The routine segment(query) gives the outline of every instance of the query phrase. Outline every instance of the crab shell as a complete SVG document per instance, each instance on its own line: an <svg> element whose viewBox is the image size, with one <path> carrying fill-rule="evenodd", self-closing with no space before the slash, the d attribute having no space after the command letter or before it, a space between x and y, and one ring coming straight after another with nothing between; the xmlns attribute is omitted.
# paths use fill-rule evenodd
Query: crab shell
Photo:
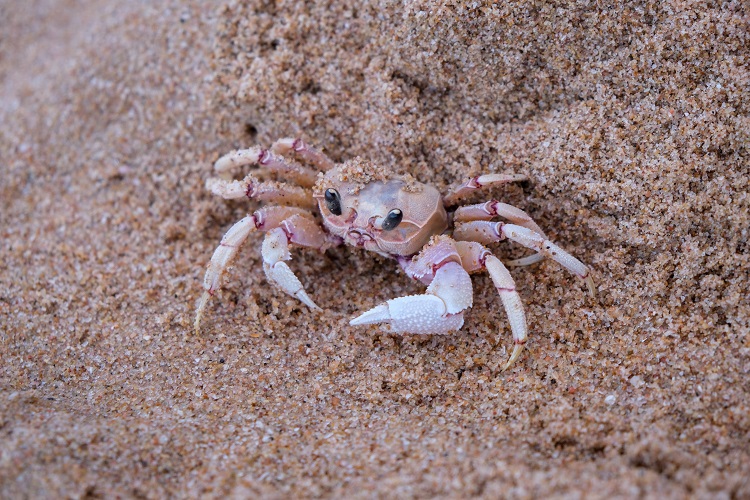
<svg viewBox="0 0 750 500"><path fill-rule="evenodd" d="M355 158L338 166L321 176L315 186L313 195L317 202L325 225L330 232L342 238L347 244L388 256L407 256L414 255L425 246L433 235L440 234L448 228L448 216L443 203L441 193L434 187L418 182L409 176L387 177L374 164ZM324 194L329 188L337 191L341 201L342 215L336 215L329 210ZM382 230L382 223L390 211L398 208L404 214L401 222L392 230Z"/></svg>

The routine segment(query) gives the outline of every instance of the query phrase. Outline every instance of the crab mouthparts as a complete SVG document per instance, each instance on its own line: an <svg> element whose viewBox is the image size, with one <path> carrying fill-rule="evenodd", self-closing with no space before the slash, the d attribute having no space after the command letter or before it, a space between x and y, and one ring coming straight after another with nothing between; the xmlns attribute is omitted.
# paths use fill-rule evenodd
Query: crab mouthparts
<svg viewBox="0 0 750 500"><path fill-rule="evenodd" d="M348 238L354 241L357 246L364 246L368 242L373 240L373 238L370 234L357 229L350 229L347 234Z"/></svg>

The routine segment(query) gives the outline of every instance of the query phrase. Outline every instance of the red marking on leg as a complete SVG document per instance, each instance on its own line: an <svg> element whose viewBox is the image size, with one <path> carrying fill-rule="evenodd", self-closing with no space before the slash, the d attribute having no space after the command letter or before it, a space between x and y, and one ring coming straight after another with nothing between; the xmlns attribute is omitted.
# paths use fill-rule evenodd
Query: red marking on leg
<svg viewBox="0 0 750 500"><path fill-rule="evenodd" d="M482 268L486 268L486 261L487 257L491 255L491 252L487 251L488 250L483 250L481 254L479 255L478 260L479 263Z"/></svg>
<svg viewBox="0 0 750 500"><path fill-rule="evenodd" d="M457 254L449 254L446 258L438 262L431 265L433 276L441 268L445 265L449 263L456 263L461 265L460 259Z"/></svg>
<svg viewBox="0 0 750 500"><path fill-rule="evenodd" d="M503 226L505 226L506 225L502 222L496 222L492 227L493 230L495 234L494 236L499 240L496 241L502 241L506 239L507 239L507 235L504 233Z"/></svg>
<svg viewBox="0 0 750 500"><path fill-rule="evenodd" d="M258 163L262 165L267 164L270 157L269 151L266 149L261 149L259 153L258 159Z"/></svg>
<svg viewBox="0 0 750 500"><path fill-rule="evenodd" d="M295 138L292 144L292 149L295 151L300 151L305 148L304 147L304 142L303 144L301 138Z"/></svg>
<svg viewBox="0 0 750 500"><path fill-rule="evenodd" d="M488 211L489 215L493 216L497 216L498 215L497 208L498 202L494 200L493 200L487 203L489 209Z"/></svg>
<svg viewBox="0 0 750 500"><path fill-rule="evenodd" d="M252 198L252 197L255 193L254 187L252 182L248 181L248 184L246 188L245 193L248 198Z"/></svg>
<svg viewBox="0 0 750 500"><path fill-rule="evenodd" d="M289 242L293 241L292 240L293 234L293 226L291 226L288 220L285 220L279 227L285 234L286 237Z"/></svg>
<svg viewBox="0 0 750 500"><path fill-rule="evenodd" d="M525 344L527 341L527 339L518 339L513 342L517 345L525 345Z"/></svg>

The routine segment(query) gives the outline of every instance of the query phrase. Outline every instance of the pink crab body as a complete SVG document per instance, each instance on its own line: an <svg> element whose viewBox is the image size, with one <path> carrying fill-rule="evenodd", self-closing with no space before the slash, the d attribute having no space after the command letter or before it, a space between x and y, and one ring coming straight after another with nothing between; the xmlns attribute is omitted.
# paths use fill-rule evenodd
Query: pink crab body
<svg viewBox="0 0 750 500"><path fill-rule="evenodd" d="M263 266L268 280L313 309L320 309L285 262L291 259L290 246L294 245L322 250L343 243L396 259L407 275L427 285L426 293L392 299L352 319L350 325L388 324L393 332L421 334L448 334L463 326L463 313L473 305L473 295L470 274L486 270L494 283L511 325L515 347L503 370L511 366L519 356L527 339L527 328L522 303L506 265L528 265L546 258L554 260L584 280L593 296L594 288L587 266L550 241L536 223L522 210L494 200L451 210L468 194L488 185L524 180L524 175L489 174L472 178L443 197L435 187L418 182L409 176L389 176L373 164L358 157L337 166L321 152L296 139L281 139L269 151L255 147L230 153L216 162L215 169L219 174L236 167L258 165L265 173L295 181L298 186L272 181L260 181L250 174L241 181L211 179L207 184L211 191L227 199L244 197L257 198L271 203L236 223L225 235L209 263L196 315L195 326L197 332L208 299L220 288L224 272L249 234L257 229L266 232L262 248ZM503 264L485 245L505 239L513 241L533 250L533 255ZM322 227L311 211L316 204L323 221ZM312 165L315 169L304 166L288 156ZM492 219L505 219L508 223Z"/></svg>
<svg viewBox="0 0 750 500"><path fill-rule="evenodd" d="M415 254L425 246L433 235L440 234L448 228L448 216L443 204L440 192L433 187L409 179L376 177L377 167L358 158L328 171L316 184L313 194L318 203L325 227L333 234L342 238L345 243L388 256L403 256ZM394 213L400 218L395 227L389 229ZM331 210L338 203L341 213L335 213ZM327 201L326 193L335 198Z"/></svg>

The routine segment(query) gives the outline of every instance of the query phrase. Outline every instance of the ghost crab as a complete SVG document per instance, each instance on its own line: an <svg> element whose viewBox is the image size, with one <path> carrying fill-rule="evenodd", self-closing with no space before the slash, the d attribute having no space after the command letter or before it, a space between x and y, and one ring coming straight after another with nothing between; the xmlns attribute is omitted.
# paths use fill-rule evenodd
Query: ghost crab
<svg viewBox="0 0 750 500"><path fill-rule="evenodd" d="M351 320L350 325L388 323L394 332L421 334L445 334L462 328L464 311L473 305L471 273L487 270L507 313L514 341L514 349L503 369L509 368L519 357L527 340L527 326L522 304L507 266L524 266L549 258L584 280L591 294L596 294L588 267L546 238L543 231L523 210L495 200L454 208L470 193L483 187L524 180L526 176L511 174L489 174L473 177L443 197L436 188L419 182L408 176L390 176L370 162L357 158L338 165L321 152L298 139L280 139L268 150L257 147L232 152L219 159L213 167L220 175L244 166L256 165L267 173L296 182L298 186L272 181L262 181L251 174L240 180L209 179L207 188L224 199L255 198L270 203L234 224L224 236L208 264L195 321L197 332L208 300L220 288L223 274L250 233L260 231L266 232L262 247L263 267L268 280L312 309L320 310L285 261L291 260L290 245L325 250L343 242L396 260L407 275L427 285L426 293L392 299ZM483 246L507 239L536 251L533 255L504 263ZM317 206L323 221L322 227L311 211ZM510 222L493 222L496 217Z"/></svg>

